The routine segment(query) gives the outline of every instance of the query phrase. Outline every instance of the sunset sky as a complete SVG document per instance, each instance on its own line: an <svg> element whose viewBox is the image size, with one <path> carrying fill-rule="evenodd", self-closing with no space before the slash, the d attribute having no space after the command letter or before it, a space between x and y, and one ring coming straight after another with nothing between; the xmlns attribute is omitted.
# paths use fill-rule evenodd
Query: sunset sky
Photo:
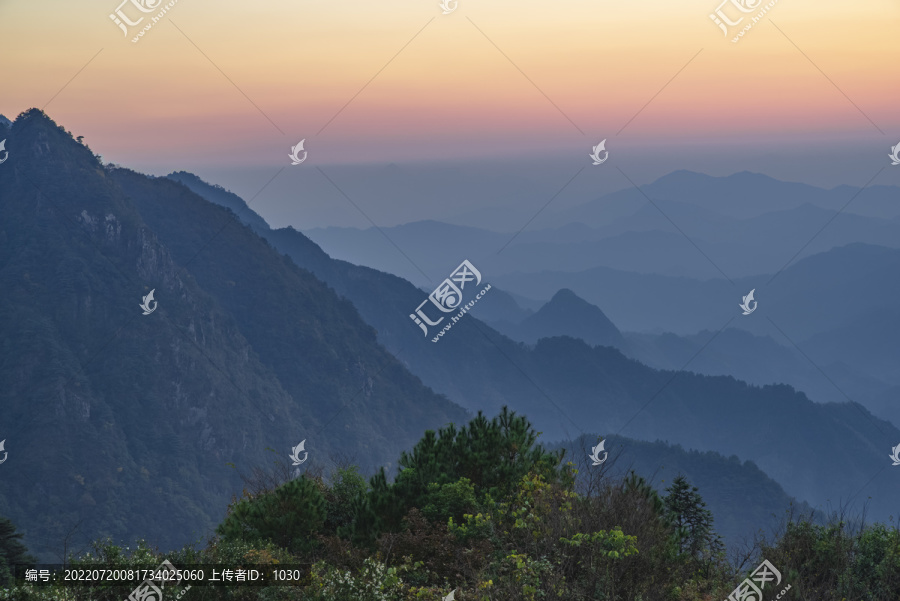
<svg viewBox="0 0 900 601"><path fill-rule="evenodd" d="M837 179L861 185L872 173L853 161L883 155L900 140L900 4L894 1L781 0L736 44L707 17L719 5L717 0L619 2L577 0L549 3L506 0L460 0L456 11L443 16L437 0L276 0L269 2L181 0L136 43L108 18L121 1L0 0L0 34L5 54L0 112L11 118L29 107L40 107L109 160L157 174L185 168L196 172L285 165L290 147L301 139L317 164L502 159L577 160L601 140L643 166L659 158L659 166L638 176L649 180L677 167L702 170L704 157L778 151L797 155L797 180L814 180L817 166L830 151L848 159ZM791 180L782 159L747 166ZM122 10L135 17L142 14L129 3ZM737 163L709 168L740 171Z"/></svg>

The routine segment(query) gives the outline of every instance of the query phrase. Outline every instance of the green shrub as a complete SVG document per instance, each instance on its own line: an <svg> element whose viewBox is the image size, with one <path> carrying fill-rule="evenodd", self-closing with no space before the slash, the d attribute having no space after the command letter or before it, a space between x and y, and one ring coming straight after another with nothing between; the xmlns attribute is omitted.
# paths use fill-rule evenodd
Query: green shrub
<svg viewBox="0 0 900 601"><path fill-rule="evenodd" d="M280 547L296 552L309 552L314 546L313 534L323 527L326 515L326 502L314 481L304 477L286 482L273 491L256 498L244 498L231 506L230 513L216 531L225 539L253 542L271 541Z"/></svg>

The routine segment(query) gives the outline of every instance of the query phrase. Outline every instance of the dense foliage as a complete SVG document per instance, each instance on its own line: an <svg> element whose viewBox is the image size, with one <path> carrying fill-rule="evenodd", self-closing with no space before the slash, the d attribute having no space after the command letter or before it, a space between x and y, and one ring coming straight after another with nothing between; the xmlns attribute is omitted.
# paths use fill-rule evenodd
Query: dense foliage
<svg viewBox="0 0 900 601"><path fill-rule="evenodd" d="M218 526L217 532L224 537L230 539L239 539L257 542L271 541L283 548L299 551L306 549L312 534L323 526L325 515L325 499L311 479L299 478L288 482L256 498L245 498L234 504L224 522Z"/></svg>
<svg viewBox="0 0 900 601"><path fill-rule="evenodd" d="M164 559L181 568L201 563L246 567L302 566L302 577L289 586L241 586L180 588L192 601L235 600L388 601L438 600L452 592L458 601L535 601L539 599L625 601L708 601L724 599L765 558L782 574L777 586L764 589L767 596L788 589L787 600L846 601L892 601L900 588L900 532L879 524L866 526L839 521L821 525L806 517L788 516L783 531L771 541L759 540L738 565L727 562L713 527L713 518L696 487L680 476L661 494L634 472L622 480L603 479L586 494L576 493L577 469L559 453L548 453L535 442L536 436L527 419L506 410L490 421L480 414L466 426L427 432L413 450L401 456L401 472L391 484L381 471L367 485L353 467L338 468L330 478L311 475L291 476L277 484L256 479L232 505L215 538L201 549L188 548L163 555L142 545L132 551L100 540L92 552L72 559L73 566L156 567ZM121 587L70 588L21 585L0 592L0 599L114 600L129 594Z"/></svg>

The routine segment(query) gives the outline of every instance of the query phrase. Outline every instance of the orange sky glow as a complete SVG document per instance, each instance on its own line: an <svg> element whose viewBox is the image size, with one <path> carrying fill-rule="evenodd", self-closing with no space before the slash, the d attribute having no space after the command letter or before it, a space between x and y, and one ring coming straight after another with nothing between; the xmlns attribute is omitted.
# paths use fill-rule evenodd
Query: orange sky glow
<svg viewBox="0 0 900 601"><path fill-rule="evenodd" d="M458 158L585 146L603 138L634 145L689 138L724 144L785 136L856 136L893 143L900 133L900 43L900 4L884 0L855 4L839 1L781 0L737 43L730 42L708 17L719 4L713 0L618 3L576 0L553 3L460 0L456 11L443 16L436 0L217 2L180 0L135 44L109 18L120 3L116 0L91 0L83 2L0 0L0 30L6 50L0 112L11 118L29 107L41 107L108 159L127 164L188 161L227 164L262 164L283 158L284 149L304 138L330 162ZM141 15L127 2L125 14Z"/></svg>

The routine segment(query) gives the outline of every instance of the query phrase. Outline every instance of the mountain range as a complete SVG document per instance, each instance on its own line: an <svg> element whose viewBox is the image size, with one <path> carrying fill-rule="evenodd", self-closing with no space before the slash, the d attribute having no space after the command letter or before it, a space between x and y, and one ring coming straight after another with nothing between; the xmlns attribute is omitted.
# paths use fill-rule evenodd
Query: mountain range
<svg viewBox="0 0 900 601"><path fill-rule="evenodd" d="M697 278L741 278L779 271L793 258L802 258L848 244L860 242L900 249L900 211L896 202L900 188L874 185L861 189L843 186L830 190L776 180L759 174L741 173L721 178L683 171L670 174L639 190L633 188L608 194L577 207L554 212L551 205L537 216L533 223L518 234L431 221L420 221L387 228L316 228L303 231L334 257L393 273L419 283L422 270L427 274L447 269L447 254L463 254L496 276L531 273L540 281L542 272L579 272L601 267L634 273Z"/></svg>
<svg viewBox="0 0 900 601"><path fill-rule="evenodd" d="M608 346L593 346L568 336L539 339L535 345L514 341L478 319L480 304L439 343L429 342L408 318L427 293L398 277L342 261L326 266L321 255L305 252L310 242L290 227L261 233L279 249L298 260L354 303L360 313L378 332L378 339L427 384L468 409L495 412L504 404L529 416L548 440L574 439L587 433L616 434L644 440L663 440L701 451L713 451L752 460L790 494L821 508L869 496L870 515L885 519L894 511L891 499L898 484L884 472L884 458L900 435L895 425L877 417L855 401L816 403L795 389L776 380L761 386L749 385L730 376L706 376L688 371L653 369ZM693 312L701 325L717 319L716 332L739 317L733 284L713 280L699 283L707 294L695 288L695 280L667 278L703 303ZM890 270L896 250L863 245L850 246L849 252L833 251L839 259L829 275L855 273L867 289L892 287L876 275L881 267ZM826 254L803 260L791 268L799 277L782 274L785 282L793 282L797 295L812 294L815 290L800 285L829 260ZM618 298L619 306L630 304L647 310L666 294ZM781 312L772 312L777 323L791 323L787 318L803 312L804 305L785 302ZM174 176L214 203L210 187L195 177ZM607 296L622 294L622 288L598 276L595 286ZM842 311L862 309L875 300L858 298L846 289L840 298L856 300ZM852 270L854 254L869 258L881 257L881 263ZM664 277L621 274L622 278L658 282ZM509 313L517 316L514 325L530 314L520 307ZM509 308L516 298L503 293L499 305ZM835 456L832 444L840 439L843 452ZM842 282L829 282L829 290L839 288ZM492 282L508 282L509 278L492 278ZM486 312L498 317L496 307ZM842 299L830 299L832 307Z"/></svg>
<svg viewBox="0 0 900 601"><path fill-rule="evenodd" d="M702 490L731 541L751 533L795 499L818 508L869 497L869 516L887 520L900 486L884 469L887 451L900 432L856 403L817 403L786 384L755 386L732 378L650 367L616 347L637 346L589 297L556 288L549 307L521 308L516 296L494 287L435 344L410 318L430 292L394 275L329 257L319 246L294 228L272 229L236 195L182 171L160 179L106 163L43 113L34 108L20 115L6 133L9 160L0 167L0 298L0 408L0 433L10 458L0 468L0 514L14 519L32 550L47 561L76 539L153 537L152 543L169 549L209 534L241 487L241 475L275 462L287 463L290 449L303 440L310 459L299 470L322 469L350 461L369 473L377 466L389 467L429 429L466 421L477 410L494 415L505 405L528 416L547 442L570 448L569 456L582 458L600 436L609 439L615 466L662 474L661 487L678 471L688 474ZM437 286L465 257L448 252L430 287ZM878 266L864 272L849 261L865 290L884 290L873 282ZM723 318L737 313L733 297L722 288ZM507 336L478 316L506 317ZM797 325L804 340L819 333L812 320ZM860 249L891 264L892 249ZM772 315L776 323L801 310L792 306ZM484 268L482 287L497 280ZM854 309L870 306L856 298Z"/></svg>

